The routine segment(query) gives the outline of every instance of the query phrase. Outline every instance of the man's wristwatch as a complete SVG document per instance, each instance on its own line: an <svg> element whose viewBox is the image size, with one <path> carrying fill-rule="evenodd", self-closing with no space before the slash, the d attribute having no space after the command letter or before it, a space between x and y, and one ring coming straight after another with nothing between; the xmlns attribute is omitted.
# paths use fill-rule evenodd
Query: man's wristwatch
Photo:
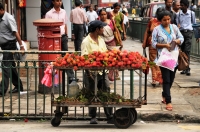
<svg viewBox="0 0 200 132"><path fill-rule="evenodd" d="M24 47L24 45L20 45L20 47Z"/></svg>

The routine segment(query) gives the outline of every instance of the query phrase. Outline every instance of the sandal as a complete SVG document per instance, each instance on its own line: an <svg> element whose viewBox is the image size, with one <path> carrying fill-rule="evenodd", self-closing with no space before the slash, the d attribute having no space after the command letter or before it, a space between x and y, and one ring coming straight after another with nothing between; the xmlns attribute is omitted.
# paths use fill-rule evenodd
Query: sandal
<svg viewBox="0 0 200 132"><path fill-rule="evenodd" d="M171 111L172 111L173 108L171 104L167 104L166 106L166 110Z"/></svg>

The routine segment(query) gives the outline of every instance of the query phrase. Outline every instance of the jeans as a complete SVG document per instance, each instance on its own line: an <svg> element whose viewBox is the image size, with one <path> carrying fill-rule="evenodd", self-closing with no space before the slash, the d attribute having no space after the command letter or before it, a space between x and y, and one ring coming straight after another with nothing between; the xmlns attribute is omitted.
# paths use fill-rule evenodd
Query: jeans
<svg viewBox="0 0 200 132"><path fill-rule="evenodd" d="M64 51L68 51L68 37L66 35L62 35L61 42L61 50ZM68 69L66 70L65 70L69 79L72 78L74 78L75 74L74 76L74 73L72 69ZM63 56L66 54L61 55Z"/></svg>
<svg viewBox="0 0 200 132"><path fill-rule="evenodd" d="M73 24L74 34L75 37L74 42L75 51L81 51L81 44L83 39L84 33L84 25L82 24Z"/></svg>
<svg viewBox="0 0 200 132"><path fill-rule="evenodd" d="M174 72L168 69L161 67L160 68L162 74L163 84L163 88L162 97L164 97L166 102L166 104L171 103L171 97L170 90L174 81L175 76L177 68L177 66L174 70Z"/></svg>
<svg viewBox="0 0 200 132"><path fill-rule="evenodd" d="M2 80L0 86L0 91L2 92L3 89L1 88L4 88L4 92L5 94L7 90L9 85L9 79L11 79L12 83L15 87L16 88L20 89L20 91L23 91L23 87L22 82L18 75L18 73L15 67L16 67L16 65L14 61L13 54L14 53L3 53L3 58L2 67L14 67L12 68L2 68ZM4 43L1 47L2 50L15 50L17 49L16 44L16 40L12 40L14 41L10 41L5 44Z"/></svg>
<svg viewBox="0 0 200 132"><path fill-rule="evenodd" d="M98 82L97 84L98 90L101 90L105 92L110 92L109 80L107 74L107 73L102 74L104 75L97 74L97 82ZM86 71L84 75L84 79L85 87L91 90L92 91L94 91L95 85L95 80L94 82L95 76L95 74L91 72L87 71ZM112 107L104 107L104 113L107 115L105 116L109 119L112 118L112 111L113 111ZM90 117L95 118L96 116L96 112L97 108L95 107L89 107L89 116L92 116Z"/></svg>

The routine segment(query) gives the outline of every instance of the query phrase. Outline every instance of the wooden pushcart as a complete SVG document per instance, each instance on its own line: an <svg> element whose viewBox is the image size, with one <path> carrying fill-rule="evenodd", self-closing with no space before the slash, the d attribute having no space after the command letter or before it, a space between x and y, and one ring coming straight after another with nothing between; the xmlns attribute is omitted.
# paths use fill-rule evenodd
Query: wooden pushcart
<svg viewBox="0 0 200 132"><path fill-rule="evenodd" d="M95 88L93 101L89 102L90 103L74 102L59 102L55 101L54 92L54 86L52 89L52 93L51 104L56 107L55 114L55 116L51 121L52 126L56 127L60 125L62 116L66 113L68 114L68 107L112 107L116 108L113 117L114 125L118 128L127 128L131 125L135 123L137 119L137 113L136 108L141 108L141 106L147 104L147 79L147 75L145 74L144 84L144 88L142 88L143 86L142 75L143 77L142 69L122 68L95 68L91 69L95 71L96 75L98 74L97 72L98 70L102 70L117 69L122 71L122 73L125 69L130 71L130 98L132 98L132 102L106 102L102 103L100 102L98 97L97 96L97 75L95 78ZM133 82L134 70L139 76L139 91L138 89L139 96L137 99L133 99L134 88L133 87ZM62 70L62 95L65 96L65 70L69 68L61 67L53 67L60 70ZM84 70L89 68L80 68ZM76 119L76 118L77 117L73 118ZM124 88L123 86L122 89Z"/></svg>

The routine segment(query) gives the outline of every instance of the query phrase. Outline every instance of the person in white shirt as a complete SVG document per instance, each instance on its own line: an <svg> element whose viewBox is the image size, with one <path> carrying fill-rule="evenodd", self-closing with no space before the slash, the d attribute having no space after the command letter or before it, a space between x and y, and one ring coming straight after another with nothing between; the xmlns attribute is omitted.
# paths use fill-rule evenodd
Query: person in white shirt
<svg viewBox="0 0 200 132"><path fill-rule="evenodd" d="M129 20L127 16L125 15L126 13L123 9L122 13L124 14L124 18L123 22L125 27L125 32L129 26Z"/></svg>
<svg viewBox="0 0 200 132"><path fill-rule="evenodd" d="M125 12L126 17L128 15L128 11L125 5L123 5L122 10L122 11L126 11Z"/></svg>
<svg viewBox="0 0 200 132"><path fill-rule="evenodd" d="M97 20L98 16L96 12L97 11L94 11L92 6L90 6L89 9L89 11L87 11L87 15L88 21L89 22L96 20Z"/></svg>

